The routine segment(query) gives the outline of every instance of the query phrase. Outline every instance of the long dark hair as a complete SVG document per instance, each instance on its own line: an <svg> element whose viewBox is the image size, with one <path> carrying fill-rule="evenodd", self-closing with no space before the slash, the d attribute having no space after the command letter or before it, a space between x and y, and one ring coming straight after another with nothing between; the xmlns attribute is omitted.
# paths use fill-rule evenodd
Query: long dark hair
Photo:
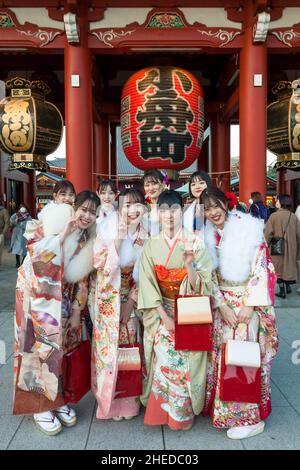
<svg viewBox="0 0 300 470"><path fill-rule="evenodd" d="M100 206L100 200L96 193L89 190L84 190L77 195L75 199L75 203L74 205L75 211L87 201L91 203L95 208L96 211L99 206Z"/></svg>
<svg viewBox="0 0 300 470"><path fill-rule="evenodd" d="M203 191L200 197L200 204L204 204L204 210L209 208L210 207L214 204L216 205L228 214L228 202L225 193L223 192L219 189L215 187L210 187L212 188L208 188Z"/></svg>
<svg viewBox="0 0 300 470"><path fill-rule="evenodd" d="M156 183L163 183L164 179L164 177L162 173L159 170L155 169L150 169L152 170L146 170L144 174L142 180L144 185L146 181L148 181Z"/></svg>
<svg viewBox="0 0 300 470"><path fill-rule="evenodd" d="M163 204L167 205L170 207L175 204L179 204L182 209L183 207L183 203L182 198L179 193L173 190L165 190L159 195L157 203L159 207Z"/></svg>
<svg viewBox="0 0 300 470"><path fill-rule="evenodd" d="M122 191L121 192L119 196L119 205L120 209L122 208L124 199L128 196L130 200L133 204L138 203L143 204L141 205L146 205L145 202L143 193L138 189L134 188L127 188Z"/></svg>
<svg viewBox="0 0 300 470"><path fill-rule="evenodd" d="M101 192L103 192L109 187L116 196L117 192L117 189L116 184L113 180L109 179L105 180L102 180L100 181L98 186L97 191L100 195Z"/></svg>
<svg viewBox="0 0 300 470"><path fill-rule="evenodd" d="M194 198L191 191L191 185L194 181L201 180L205 181L207 185L207 188L211 188L212 186L212 182L210 177L207 172L201 171L195 171L191 176L189 180L189 194L191 198Z"/></svg>
<svg viewBox="0 0 300 470"><path fill-rule="evenodd" d="M282 195L278 195L277 198L279 201L282 208L285 209L291 210L292 206L292 198L288 194L284 194Z"/></svg>
<svg viewBox="0 0 300 470"><path fill-rule="evenodd" d="M63 179L55 184L52 194L56 194L60 191L69 189L71 191L76 195L76 193L75 189L73 185L69 180L65 179Z"/></svg>

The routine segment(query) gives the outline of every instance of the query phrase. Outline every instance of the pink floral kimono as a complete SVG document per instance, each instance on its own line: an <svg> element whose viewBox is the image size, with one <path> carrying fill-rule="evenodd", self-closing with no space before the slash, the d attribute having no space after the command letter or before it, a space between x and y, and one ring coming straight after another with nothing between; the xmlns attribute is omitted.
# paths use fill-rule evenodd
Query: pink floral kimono
<svg viewBox="0 0 300 470"><path fill-rule="evenodd" d="M206 242L214 263L213 283L214 299L214 350L209 356L209 363L207 381L206 403L204 413L210 413L213 420L213 425L219 428L229 428L247 425L253 425L265 419L271 413L271 396L270 381L271 363L278 349L278 336L273 305L276 276L263 235L263 227L258 220L249 215L238 213L229 215L223 230L218 232L209 221L206 225ZM259 342L261 351L261 404L229 402L223 402L219 397L221 354L222 344L233 337L233 329L224 322L218 308L223 304L229 306L237 316L242 306L253 306L255 312L249 323L249 340ZM247 335L246 324L242 323L236 329L236 339L245 340Z"/></svg>
<svg viewBox="0 0 300 470"><path fill-rule="evenodd" d="M118 214L115 212L99 225L99 231L94 246L94 265L97 270L94 316L94 332L92 370L92 387L98 403L96 418L101 419L110 419L117 416L127 417L138 415L140 407L139 397L118 398L115 390L116 386L118 370L118 350L119 344L133 343L137 341L139 329L139 322L134 309L127 324L128 332L126 326L120 322L120 314L121 304L131 297L136 303L137 297L138 268L139 260L147 234L145 229L141 223L136 234L123 240L118 254L114 241L117 235Z"/></svg>
<svg viewBox="0 0 300 470"><path fill-rule="evenodd" d="M76 231L66 239L64 245L61 244L59 236L55 234L55 220L53 220L54 233L45 233L42 222L34 221L27 224L25 235L27 239L28 254L23 264L19 269L16 288L15 327L14 394L14 401L13 410L14 414L32 414L55 409L65 403L63 392L62 373L61 366L64 353L74 349L82 339L82 323L77 330L68 331L65 327L74 303L81 311L83 316L88 293L88 276L93 267L92 262L92 254L93 236L84 232ZM54 217L56 217L60 206L56 207ZM48 212L45 217L50 218Z"/></svg>

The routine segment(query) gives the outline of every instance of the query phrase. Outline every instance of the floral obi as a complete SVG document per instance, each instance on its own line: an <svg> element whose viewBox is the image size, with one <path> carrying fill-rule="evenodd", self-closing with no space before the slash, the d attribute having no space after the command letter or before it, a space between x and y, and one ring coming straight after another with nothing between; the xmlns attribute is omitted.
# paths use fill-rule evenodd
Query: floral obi
<svg viewBox="0 0 300 470"><path fill-rule="evenodd" d="M130 290L134 287L133 272L134 266L127 266L123 268L121 268L121 294L126 295L128 294Z"/></svg>
<svg viewBox="0 0 300 470"><path fill-rule="evenodd" d="M187 272L185 268L176 268L168 269L164 267L166 266L160 265L154 265L156 275L161 292L163 297L173 300L175 299L175 296L179 294L180 285L186 276Z"/></svg>

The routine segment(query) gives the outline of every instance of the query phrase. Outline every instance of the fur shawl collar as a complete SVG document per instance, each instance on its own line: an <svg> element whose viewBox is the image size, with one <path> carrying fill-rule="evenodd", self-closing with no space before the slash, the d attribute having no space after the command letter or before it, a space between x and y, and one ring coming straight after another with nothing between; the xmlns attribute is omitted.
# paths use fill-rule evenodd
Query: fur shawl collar
<svg viewBox="0 0 300 470"><path fill-rule="evenodd" d="M75 283L78 282L88 275L93 269L93 242L96 235L95 224L88 229L88 240L84 247L80 251L77 255L73 257L78 245L79 240L82 233L80 230L76 230L65 239L63 246L64 274L64 280L71 283ZM57 235L62 232L70 218L74 216L74 210L70 205L64 204L49 204L43 215L42 220L44 235L46 237Z"/></svg>
<svg viewBox="0 0 300 470"><path fill-rule="evenodd" d="M88 231L88 235L89 237L85 245L79 252L76 256L73 257L78 245L78 242L82 232L77 230L67 237L64 243L63 249L64 251L64 277L65 281L72 283L78 282L90 274L94 270L93 263L93 245L96 235L95 226L92 226Z"/></svg>
<svg viewBox="0 0 300 470"><path fill-rule="evenodd" d="M212 259L214 269L219 269L222 278L230 282L242 282L246 281L250 274L253 261L255 256L255 252L264 241L264 236L263 232L264 228L260 221L249 214L239 213L230 214L225 224L219 250L217 256L216 241L216 230L213 224L209 221L206 222L205 233L205 242Z"/></svg>

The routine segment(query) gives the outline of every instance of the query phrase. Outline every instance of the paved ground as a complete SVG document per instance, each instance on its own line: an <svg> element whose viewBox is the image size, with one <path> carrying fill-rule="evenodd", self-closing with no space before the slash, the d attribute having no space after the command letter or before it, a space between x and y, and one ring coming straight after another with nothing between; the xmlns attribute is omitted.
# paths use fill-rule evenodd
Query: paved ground
<svg viewBox="0 0 300 470"><path fill-rule="evenodd" d="M0 340L5 341L7 352L6 364L0 365L0 449L85 449L108 450L122 449L131 450L163 450L240 449L275 449L300 449L300 365L294 364L292 360L293 353L300 359L300 295L296 292L286 300L277 299L276 310L278 320L280 337L280 349L277 357L273 363L272 376L272 390L273 412L267 421L265 432L261 435L244 441L230 441L226 436L225 431L213 429L209 418L198 417L195 425L190 432L174 432L162 427L144 427L142 415L129 422L100 421L95 419L95 400L91 394L85 397L76 408L79 420L77 426L71 429L64 429L62 433L54 437L46 437L36 429L30 417L12 416L12 363L13 341L13 312L16 275L13 256L5 254L4 263L0 269ZM299 341L299 354L291 347L295 340Z"/></svg>

